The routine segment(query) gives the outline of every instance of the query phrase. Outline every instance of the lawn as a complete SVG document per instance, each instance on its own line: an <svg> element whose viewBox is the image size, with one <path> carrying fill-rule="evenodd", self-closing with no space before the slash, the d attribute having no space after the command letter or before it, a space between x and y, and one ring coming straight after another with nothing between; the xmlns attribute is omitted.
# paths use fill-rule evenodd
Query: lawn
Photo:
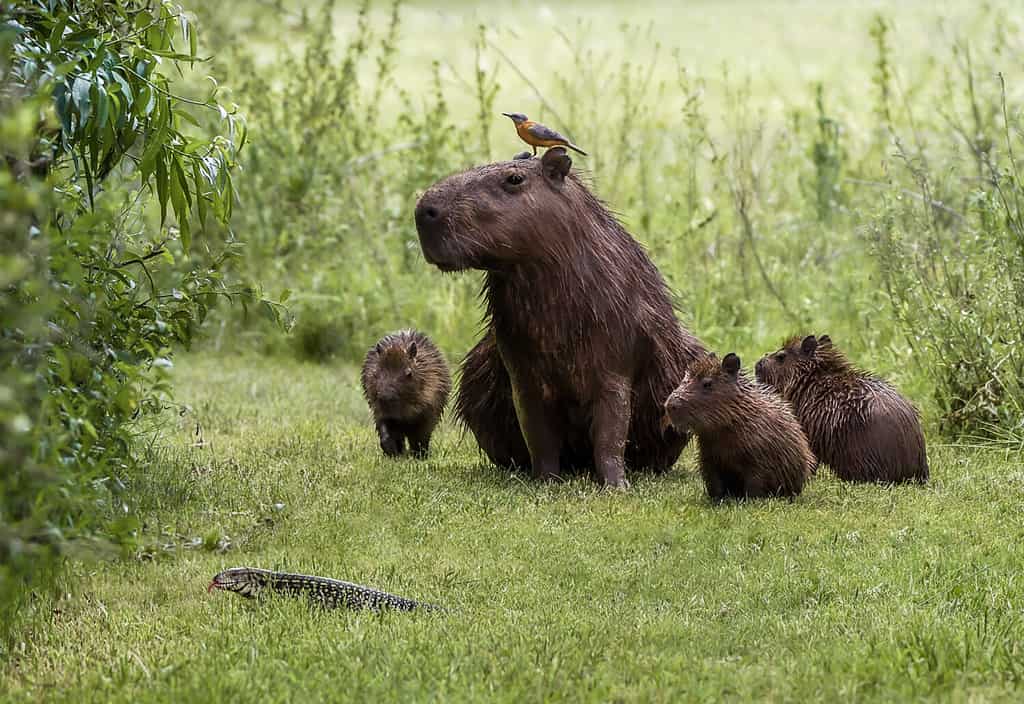
<svg viewBox="0 0 1024 704"><path fill-rule="evenodd" d="M1017 454L931 444L932 482L925 487L852 486L820 474L799 499L713 506L707 501L689 450L669 475L637 477L629 493L603 491L587 480L540 486L494 469L479 458L471 439L446 421L429 460L385 461L378 449L352 366L303 364L289 359L206 355L181 356L173 370L183 414L169 414L146 471L131 487L139 503L145 545L131 559L74 566L59 602L35 602L37 621L0 677L0 688L11 701L454 701L905 700L1010 701L1024 697L1024 579L1024 522L1019 504L1024 475ZM450 606L448 613L374 615L318 611L284 598L250 603L230 593L205 593L213 573L236 564L284 569L345 579Z"/></svg>

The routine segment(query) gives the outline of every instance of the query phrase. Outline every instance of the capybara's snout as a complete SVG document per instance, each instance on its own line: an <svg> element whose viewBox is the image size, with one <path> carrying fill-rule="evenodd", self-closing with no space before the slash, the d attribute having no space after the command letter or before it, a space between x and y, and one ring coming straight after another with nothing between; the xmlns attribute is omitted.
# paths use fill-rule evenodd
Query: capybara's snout
<svg viewBox="0 0 1024 704"><path fill-rule="evenodd" d="M420 199L415 208L415 219L417 230L421 236L435 234L435 231L442 219L442 210L437 200L428 193Z"/></svg>

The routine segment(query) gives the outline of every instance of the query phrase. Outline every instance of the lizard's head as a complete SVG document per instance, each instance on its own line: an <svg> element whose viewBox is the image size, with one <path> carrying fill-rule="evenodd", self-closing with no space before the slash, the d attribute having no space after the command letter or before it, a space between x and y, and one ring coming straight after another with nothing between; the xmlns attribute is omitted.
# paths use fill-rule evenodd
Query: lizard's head
<svg viewBox="0 0 1024 704"><path fill-rule="evenodd" d="M208 593L215 589L231 591L248 598L255 597L269 581L270 571L255 568L241 567L226 569L214 576L207 589Z"/></svg>

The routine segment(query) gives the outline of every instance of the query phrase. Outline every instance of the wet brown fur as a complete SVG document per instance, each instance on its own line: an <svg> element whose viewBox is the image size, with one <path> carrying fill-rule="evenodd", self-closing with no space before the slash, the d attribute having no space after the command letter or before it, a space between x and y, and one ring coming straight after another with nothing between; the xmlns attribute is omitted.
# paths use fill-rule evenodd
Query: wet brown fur
<svg viewBox="0 0 1024 704"><path fill-rule="evenodd" d="M739 358L731 354L720 360L712 354L693 364L681 384L669 397L665 404L666 422L681 430L689 430L696 435L700 453L700 468L709 497L716 501L728 498L792 497L800 494L816 463L804 433L788 404L777 395L741 371Z"/></svg>
<svg viewBox="0 0 1024 704"><path fill-rule="evenodd" d="M827 335L819 338L810 335L790 338L778 351L764 356L757 364L757 378L772 387L791 403L808 436L814 453L843 480L859 482L901 483L912 481L925 482L930 477L925 442L918 415L914 406L885 381L853 366Z"/></svg>
<svg viewBox="0 0 1024 704"><path fill-rule="evenodd" d="M404 453L407 439L411 453L424 457L429 450L430 437L440 420L451 389L450 373L443 355L426 335L414 330L402 330L385 336L369 350L364 361L361 378L364 395L371 409L382 449L387 456L396 456Z"/></svg>
<svg viewBox="0 0 1024 704"><path fill-rule="evenodd" d="M485 270L486 332L463 362L456 412L494 463L530 467L539 478L557 477L567 468L592 468L607 484L625 486L624 467L669 469L688 440L683 433L660 434L661 404L682 377L688 363L704 352L701 343L677 322L664 281L641 247L570 169L571 161L562 149L550 149L542 159L522 159L485 165L444 179L426 192L416 207L417 226L425 258L443 271Z"/></svg>

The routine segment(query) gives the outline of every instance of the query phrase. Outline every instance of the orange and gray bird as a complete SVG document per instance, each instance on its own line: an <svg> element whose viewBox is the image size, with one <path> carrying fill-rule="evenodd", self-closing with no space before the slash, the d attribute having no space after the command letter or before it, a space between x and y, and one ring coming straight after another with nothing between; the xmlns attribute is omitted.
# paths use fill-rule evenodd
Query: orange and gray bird
<svg viewBox="0 0 1024 704"><path fill-rule="evenodd" d="M537 147L543 147L548 148L558 146L567 147L585 156L586 152L579 148L562 135L547 126L531 120L523 113L501 113L505 116L510 118L514 123L519 137L533 148L533 155L537 155Z"/></svg>

